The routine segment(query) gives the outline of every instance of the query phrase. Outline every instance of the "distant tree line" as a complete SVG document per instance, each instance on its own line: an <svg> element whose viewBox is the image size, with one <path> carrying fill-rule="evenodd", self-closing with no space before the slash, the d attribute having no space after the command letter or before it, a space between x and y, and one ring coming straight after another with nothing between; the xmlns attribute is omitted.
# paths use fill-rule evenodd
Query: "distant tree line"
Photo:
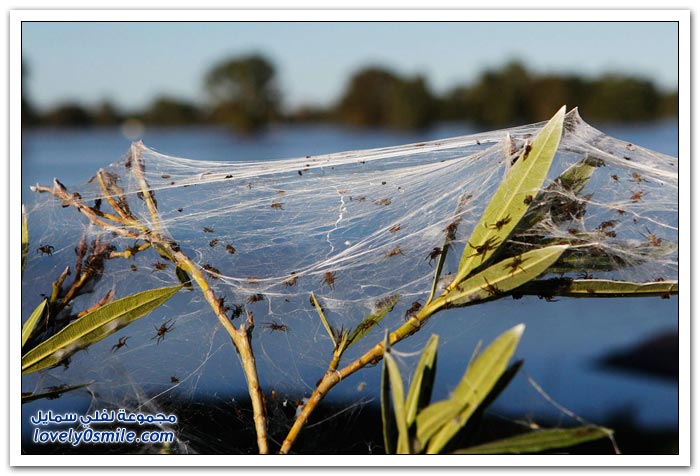
<svg viewBox="0 0 700 476"><path fill-rule="evenodd" d="M361 127L386 127L400 129L415 129L426 128L440 121L467 121L486 127L498 127L544 120L563 104L578 106L586 119L597 121L639 121L678 116L678 94L662 92L649 80L628 75L610 74L594 78L585 78L573 75L537 74L530 72L519 62L511 62L499 68L483 72L474 83L459 85L441 96L432 92L425 77L419 75L408 77L379 66L367 67L355 73L348 82L339 100L329 108L303 107L284 113L274 65L262 56L252 55L228 59L214 66L204 77L203 84L209 99L206 104L198 104L168 96L156 97L144 110L125 113L107 101L90 108L74 103L64 103L44 112L37 111L28 99L25 81L27 71L23 62L22 122L24 126L79 127L119 125L127 118L139 119L149 126L179 126L203 124L223 125L242 133L254 133L275 122L332 122Z"/></svg>

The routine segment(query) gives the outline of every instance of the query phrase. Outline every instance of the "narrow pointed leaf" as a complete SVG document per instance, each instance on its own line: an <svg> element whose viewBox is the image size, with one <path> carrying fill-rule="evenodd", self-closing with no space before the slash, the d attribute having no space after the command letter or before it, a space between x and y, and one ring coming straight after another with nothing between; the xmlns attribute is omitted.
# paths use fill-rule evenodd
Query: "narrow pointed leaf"
<svg viewBox="0 0 700 476"><path fill-rule="evenodd" d="M568 447L611 436L612 430L596 426L583 426L578 428L564 429L550 429L534 431L511 437L456 451L455 454L516 454L535 453Z"/></svg>
<svg viewBox="0 0 700 476"><path fill-rule="evenodd" d="M532 281L517 289L517 293L524 295L542 295L576 297L647 297L654 296L667 297L678 294L678 281L672 281L652 282L642 283L597 279L562 279L556 278L554 279Z"/></svg>
<svg viewBox="0 0 700 476"><path fill-rule="evenodd" d="M362 322L351 332L348 338L347 348L350 347L361 339L365 335L389 313L394 307L398 301L400 295L395 295L382 299L377 305L377 309L364 318Z"/></svg>
<svg viewBox="0 0 700 476"><path fill-rule="evenodd" d="M502 334L477 357L467 370L464 376L452 394L450 401L454 403L451 408L458 411L445 411L441 416L441 421L433 422L430 427L423 425L429 414L424 415L425 410L417 416L417 439L424 445L429 441L426 452L430 454L439 453L466 422L487 396L506 369L508 362L515 350L524 330L524 325L520 324ZM436 427L438 432L431 433Z"/></svg>
<svg viewBox="0 0 700 476"><path fill-rule="evenodd" d="M561 136L565 111L563 106L533 140L529 153L522 155L513 166L495 193L483 214L479 223L475 226L462 255L457 275L458 282L490 258L500 245L502 245L527 211L532 200L536 196L546 177L558 147ZM488 248L478 254L475 248L484 246Z"/></svg>
<svg viewBox="0 0 700 476"><path fill-rule="evenodd" d="M182 285L154 289L135 294L109 303L89 313L66 327L22 356L22 370L23 374L35 372L54 365L78 351L103 339L137 319L147 314L165 302L181 289Z"/></svg>
<svg viewBox="0 0 700 476"><path fill-rule="evenodd" d="M432 335L425 347L416 368L415 373L412 379L406 400L406 420L409 427L414 423L417 413L429 404L432 393L436 370L437 351L439 339L438 335Z"/></svg>
<svg viewBox="0 0 700 476"><path fill-rule="evenodd" d="M22 204L22 238L21 261L21 269L23 273L29 248L28 223L25 206Z"/></svg>
<svg viewBox="0 0 700 476"><path fill-rule="evenodd" d="M337 347L338 343L334 334L333 333L331 328L328 322L324 312L317 299L314 293L312 291L311 298L313 303L316 309L320 319L323 325L335 346Z"/></svg>
<svg viewBox="0 0 700 476"><path fill-rule="evenodd" d="M72 391L86 387L93 382L88 383L70 386L60 386L52 388L45 392L37 393L23 394L21 400L22 404L28 403L35 400L42 399L54 399L60 397L64 393Z"/></svg>
<svg viewBox="0 0 700 476"><path fill-rule="evenodd" d="M48 300L44 299L34 310L30 316L25 322L22 327L21 337L22 339L22 347L24 346L34 330L37 324L41 318L43 316L47 306Z"/></svg>
<svg viewBox="0 0 700 476"><path fill-rule="evenodd" d="M467 279L444 297L447 305L456 306L466 305L493 298L518 287L537 277L548 269L560 257L567 247L562 245L549 247L535 250L501 261Z"/></svg>
<svg viewBox="0 0 700 476"><path fill-rule="evenodd" d="M392 403L393 407L398 434L397 448L396 449L397 454L406 454L410 453L409 436L404 401L404 390L400 372L396 363L391 353L385 351L384 358L384 365L386 369L391 388Z"/></svg>
<svg viewBox="0 0 700 476"><path fill-rule="evenodd" d="M396 454L396 444L398 436L398 432L395 418L391 411L391 391L387 367L385 362L382 367L380 394L380 402L384 445L386 454ZM389 349L388 333L384 341L385 349Z"/></svg>

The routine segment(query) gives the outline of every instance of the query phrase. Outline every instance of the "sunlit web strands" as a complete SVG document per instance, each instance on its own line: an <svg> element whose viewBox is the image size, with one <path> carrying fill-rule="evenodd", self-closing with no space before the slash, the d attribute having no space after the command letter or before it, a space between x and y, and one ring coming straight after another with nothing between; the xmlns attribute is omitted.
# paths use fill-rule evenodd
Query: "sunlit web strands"
<svg viewBox="0 0 700 476"><path fill-rule="evenodd" d="M301 376L325 371L330 342L308 297L314 292L329 319L339 328L352 329L382 300L398 294L398 303L374 332L378 339L367 339L369 345L380 339L383 327L394 327L413 311L415 301L428 298L439 249L450 239L443 274L455 273L463 248L479 250L483 243L468 243L469 236L499 184L542 125L535 124L510 129L417 144L292 159L254 162L208 162L171 157L137 144L145 167L145 178L157 204L160 227L205 273L230 318L239 323L250 310L258 321L282 326L253 339L263 385L314 386ZM551 275L578 277L581 260L588 260L595 277L642 282L678 279L678 160L604 135L583 122L574 110L567 117L562 141L544 186L557 206L539 210L544 214L534 227L516 231L503 246L526 252L535 243L568 242L572 247ZM90 349L91 355L105 351L106 364L81 359L88 373L114 372L118 363L139 384L196 390L201 372L222 373L222 382L230 368L228 358L213 358L224 338L201 295L194 291L178 293L154 318L141 319L129 327L129 346L112 353L110 339ZM75 266L75 249L85 234L88 243L99 237L119 251L139 248L148 236L124 239L88 223L83 216L44 193L28 206L31 240L40 251L30 253L23 279L23 309L33 309L50 289L50 282L68 266ZM88 307L112 288L119 298L144 289L179 283L173 263L165 263L151 248L124 259L110 259L105 265L104 277L77 303ZM153 223L138 182L127 158L103 169L118 187L132 214L147 223ZM111 214L115 213L95 178L84 184L67 188L86 204ZM556 181L564 171L584 160L596 167L585 187L576 193ZM154 346L165 363L177 369L177 384L171 383L173 371L145 369L135 363ZM150 338L167 319L178 324L157 342ZM366 350L360 342L352 354ZM538 191L533 189L530 200L536 201Z"/></svg>

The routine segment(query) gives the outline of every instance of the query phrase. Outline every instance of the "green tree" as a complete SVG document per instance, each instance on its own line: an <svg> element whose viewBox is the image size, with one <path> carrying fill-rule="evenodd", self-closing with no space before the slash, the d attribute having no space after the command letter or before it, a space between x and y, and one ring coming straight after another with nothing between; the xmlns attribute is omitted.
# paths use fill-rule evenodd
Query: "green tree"
<svg viewBox="0 0 700 476"><path fill-rule="evenodd" d="M337 108L337 114L341 121L349 124L363 126L385 126L402 129L413 129L425 127L431 124L436 117L437 109L436 101L427 86L425 79L421 76L405 79L388 70L376 67L370 67L360 71L353 76L347 87Z"/></svg>
<svg viewBox="0 0 700 476"><path fill-rule="evenodd" d="M93 113L95 124L101 126L113 126L119 124L122 120L122 116L112 102L108 100L105 100L98 104Z"/></svg>
<svg viewBox="0 0 700 476"><path fill-rule="evenodd" d="M22 126L32 126L37 124L38 120L38 116L33 106L28 98L28 88L25 80L28 79L29 74L29 70L24 60L22 60L21 67L21 122Z"/></svg>
<svg viewBox="0 0 700 476"><path fill-rule="evenodd" d="M57 127L87 127L93 125L93 119L89 111L82 106L76 103L65 103L55 107L46 114L44 118L44 121L47 125Z"/></svg>
<svg viewBox="0 0 700 476"><path fill-rule="evenodd" d="M521 63L511 62L500 70L490 70L483 73L478 80L476 84L469 89L466 99L466 103L474 121L480 124L488 126L500 126L518 123L527 122L530 115L528 109L528 95L531 84L531 78L529 73Z"/></svg>
<svg viewBox="0 0 700 476"><path fill-rule="evenodd" d="M201 113L198 107L190 103L172 97L162 96L155 99L144 114L144 118L145 122L156 125L171 126L187 125L200 122L201 118Z"/></svg>
<svg viewBox="0 0 700 476"><path fill-rule="evenodd" d="M228 59L214 66L207 74L205 78L205 85L213 104L212 119L216 122L223 123L240 132L249 133L259 131L278 115L279 101L279 93L276 86L274 66L262 56L253 55L244 57Z"/></svg>
<svg viewBox="0 0 700 476"><path fill-rule="evenodd" d="M591 83L590 92L581 105L581 111L591 118L614 121L640 121L652 119L658 116L658 111L660 100L660 96L654 85L650 81L627 76L607 75Z"/></svg>

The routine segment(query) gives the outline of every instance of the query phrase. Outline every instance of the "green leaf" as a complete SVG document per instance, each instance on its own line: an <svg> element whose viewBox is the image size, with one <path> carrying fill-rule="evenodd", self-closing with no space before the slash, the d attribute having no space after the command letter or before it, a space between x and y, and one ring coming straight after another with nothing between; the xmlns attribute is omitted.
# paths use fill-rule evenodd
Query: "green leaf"
<svg viewBox="0 0 700 476"><path fill-rule="evenodd" d="M21 269L23 273L29 248L28 223L25 206L22 204L22 239L21 262Z"/></svg>
<svg viewBox="0 0 700 476"><path fill-rule="evenodd" d="M430 454L439 453L466 422L487 396L506 369L508 362L515 350L524 330L524 324L519 324L501 335L475 359L454 391L450 399L453 404L442 412L438 421L430 421L430 425L425 425L427 419L434 416L427 413L424 417L424 413L429 407L417 416L417 439L423 447L429 441L426 452Z"/></svg>
<svg viewBox="0 0 700 476"><path fill-rule="evenodd" d="M537 194L526 214L513 232L515 235L529 229L547 216L551 217L553 223L558 224L571 219L571 214L568 210L572 210L576 207L585 207L585 202L581 202L576 198L570 198L570 194L578 195L585 187L597 168L605 165L602 160L586 155L582 160L571 166L549 185Z"/></svg>
<svg viewBox="0 0 700 476"><path fill-rule="evenodd" d="M446 295L439 299L444 299L446 304L452 306L458 306L471 304L498 296L524 284L546 271L561 255L569 247L562 245L533 250L499 262L467 279Z"/></svg>
<svg viewBox="0 0 700 476"><path fill-rule="evenodd" d="M351 332L347 342L347 349L357 342L373 328L377 324L384 318L384 316L392 310L398 301L400 295L396 294L382 299L376 303L377 309L364 318L362 322Z"/></svg>
<svg viewBox="0 0 700 476"><path fill-rule="evenodd" d="M311 294L311 298L323 325L335 346L337 347L338 343L334 334L328 322L324 312L317 299L313 291Z"/></svg>
<svg viewBox="0 0 700 476"><path fill-rule="evenodd" d="M386 454L396 454L396 443L398 436L398 432L395 418L391 414L391 389L389 383L389 379L387 366L383 363L381 376L380 399L384 445ZM384 340L385 349L389 348L388 332Z"/></svg>
<svg viewBox="0 0 700 476"><path fill-rule="evenodd" d="M135 294L109 303L83 316L63 329L22 356L22 371L23 375L41 370L54 365L76 352L93 344L107 337L137 319L147 314L165 302L181 289L182 285L154 289Z"/></svg>
<svg viewBox="0 0 700 476"><path fill-rule="evenodd" d="M192 288L191 278L187 272L179 266L176 266L175 271L179 282L183 284L184 287L191 290Z"/></svg>
<svg viewBox="0 0 700 476"><path fill-rule="evenodd" d="M37 324L41 318L43 316L47 306L48 300L44 299L34 310L30 316L25 322L22 327L21 337L22 339L21 345L24 346L34 330Z"/></svg>
<svg viewBox="0 0 700 476"><path fill-rule="evenodd" d="M678 293L678 281L672 281L652 282L642 283L597 279L584 279L576 280L555 278L553 279L532 281L517 289L517 293L524 295L541 295L575 297L597 297L601 298L610 297L645 297L656 296L667 297Z"/></svg>
<svg viewBox="0 0 700 476"><path fill-rule="evenodd" d="M457 451L454 454L512 454L535 453L567 447L602 438L610 437L613 433L611 429L595 426L583 426L578 428L564 429L549 429L530 432Z"/></svg>
<svg viewBox="0 0 700 476"><path fill-rule="evenodd" d="M391 389L392 402L398 434L397 448L396 450L397 454L410 454L409 438L404 401L404 390L400 372L396 363L390 352L385 351L384 356L384 366L388 375Z"/></svg>
<svg viewBox="0 0 700 476"><path fill-rule="evenodd" d="M456 279L458 283L491 257L496 250L502 245L527 211L531 202L544 182L558 147L561 136L565 111L563 106L533 140L529 154L522 155L513 166L495 193L483 214L480 221L474 228L462 255ZM483 252L477 252L476 248L485 247Z"/></svg>
<svg viewBox="0 0 700 476"><path fill-rule="evenodd" d="M76 390L82 388L86 387L94 382L82 384L71 386L63 386L51 387L45 392L37 393L23 394L21 400L22 404L28 403L35 400L42 399L54 399L60 397L64 393Z"/></svg>
<svg viewBox="0 0 700 476"><path fill-rule="evenodd" d="M439 335L432 335L424 349L413 376L406 400L406 420L409 427L412 425L416 417L417 413L429 404L432 393L436 370L437 351L439 339Z"/></svg>

